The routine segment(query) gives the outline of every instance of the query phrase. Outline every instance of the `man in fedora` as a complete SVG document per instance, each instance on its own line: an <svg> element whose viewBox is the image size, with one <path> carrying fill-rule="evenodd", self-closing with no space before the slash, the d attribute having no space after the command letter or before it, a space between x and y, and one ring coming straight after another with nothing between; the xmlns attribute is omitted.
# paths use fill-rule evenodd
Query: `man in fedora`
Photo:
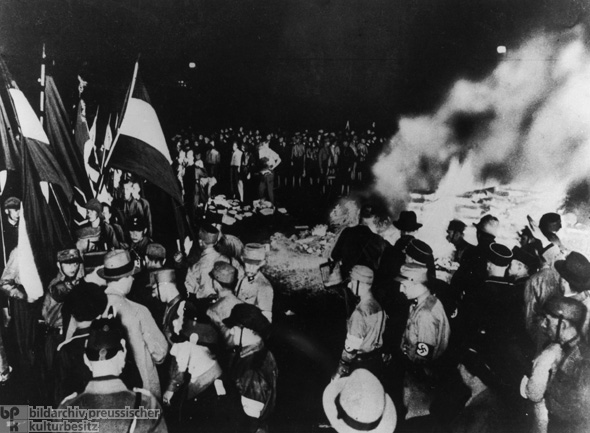
<svg viewBox="0 0 590 433"><path fill-rule="evenodd" d="M357 369L349 376L336 379L329 384L324 391L322 400L324 411L332 427L339 433L354 433L358 432L379 433L390 433L395 430L397 419L396 409L390 396L386 394L384 389L380 382L372 373L365 369Z"/></svg>
<svg viewBox="0 0 590 433"><path fill-rule="evenodd" d="M341 269L343 278L347 278L352 268L356 265L367 266L375 272L379 266L383 252L388 244L378 233L377 222L378 224L378 218L375 207L371 205L364 205L361 210L359 224L353 227L348 227L343 230L334 246L331 255L332 260L341 262Z"/></svg>
<svg viewBox="0 0 590 433"><path fill-rule="evenodd" d="M411 211L402 211L397 221L394 221L393 224L401 233L400 237L393 246L388 243L382 255L381 263L376 276L376 286L385 285L389 287L393 284L393 280L398 274L401 267L406 261L406 255L405 250L419 228L423 225L417 222L417 217L415 212Z"/></svg>
<svg viewBox="0 0 590 433"><path fill-rule="evenodd" d="M564 294L583 303L590 310L590 263L585 256L577 252L572 252L563 260L559 260L555 262L555 268L559 274L567 283L567 287ZM590 318L590 314L584 321L582 331L586 336L589 330Z"/></svg>
<svg viewBox="0 0 590 433"><path fill-rule="evenodd" d="M213 286L213 282L209 274L213 268L214 264L219 261L229 262L229 259L217 251L215 247L219 240L221 235L218 229L210 225L203 225L199 230L199 245L201 249L201 253L197 262L189 268L186 276L185 283L187 294L196 296L197 299L210 297L214 297L216 294Z"/></svg>
<svg viewBox="0 0 590 433"><path fill-rule="evenodd" d="M106 293L108 298L108 305L113 307L127 333L130 349L140 374L144 387L159 399L161 395L160 384L155 365L163 362L168 352L168 344L165 337L159 329L154 319L147 308L126 298L133 284L133 276L139 271L127 250L113 250L106 254L104 260L104 267L98 270L98 275L107 281Z"/></svg>
<svg viewBox="0 0 590 433"><path fill-rule="evenodd" d="M125 338L125 331L115 318L111 318L95 320L90 327L84 351L84 361L92 373L92 378L82 393L75 393L64 399L59 406L60 409L72 408L89 409L142 409L144 416L102 416L97 412L86 421L98 423L97 431L112 432L157 432L164 433L168 431L161 407L156 396L145 389L135 388L130 391L120 378L125 366L128 343Z"/></svg>
<svg viewBox="0 0 590 433"><path fill-rule="evenodd" d="M366 266L356 265L351 271L348 287L360 300L355 309L347 320L347 334L337 371L335 377L345 376L358 368L366 368L379 377L383 375L383 360L382 356L383 338L387 317L380 305L374 297L371 290L374 276L374 272Z"/></svg>
<svg viewBox="0 0 590 433"><path fill-rule="evenodd" d="M587 312L585 305L575 299L558 295L550 298L543 306L543 327L551 342L534 360L530 377L522 378L521 395L536 403L537 408L534 412L537 431L562 432L590 432L590 414L587 409L590 404L590 348L584 340L582 329ZM548 412L548 426L547 419L539 415Z"/></svg>
<svg viewBox="0 0 590 433"><path fill-rule="evenodd" d="M261 271L261 269L266 263L266 247L262 244L254 243L250 243L245 246L243 254L243 259L245 267L245 274L239 281L235 290L235 294L240 300L258 307L269 321L272 322L272 314L274 294L273 288L271 284Z"/></svg>

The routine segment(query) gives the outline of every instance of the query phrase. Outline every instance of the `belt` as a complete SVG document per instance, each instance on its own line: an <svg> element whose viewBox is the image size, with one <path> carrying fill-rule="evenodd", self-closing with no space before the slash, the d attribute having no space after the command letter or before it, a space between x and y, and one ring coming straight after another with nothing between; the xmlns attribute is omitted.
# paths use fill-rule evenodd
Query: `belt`
<svg viewBox="0 0 590 433"><path fill-rule="evenodd" d="M62 335L63 333L63 328L61 327L53 327L45 323L39 323L39 325L42 331L47 335L56 335L54 334Z"/></svg>
<svg viewBox="0 0 590 433"><path fill-rule="evenodd" d="M360 361L366 361L376 359L378 358L381 359L382 350L383 349L379 348L370 352L364 353L357 353L355 359L355 360Z"/></svg>

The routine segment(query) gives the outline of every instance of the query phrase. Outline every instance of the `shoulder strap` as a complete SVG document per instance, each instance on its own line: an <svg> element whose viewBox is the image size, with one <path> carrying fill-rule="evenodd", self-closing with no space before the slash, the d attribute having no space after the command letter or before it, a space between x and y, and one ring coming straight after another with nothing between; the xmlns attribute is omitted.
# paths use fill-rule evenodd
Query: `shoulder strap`
<svg viewBox="0 0 590 433"><path fill-rule="evenodd" d="M142 394L140 392L136 392L135 395L135 399L134 408L135 410L139 409L139 407L141 403ZM131 422L127 432L130 433L134 433L137 423L137 416L134 416Z"/></svg>

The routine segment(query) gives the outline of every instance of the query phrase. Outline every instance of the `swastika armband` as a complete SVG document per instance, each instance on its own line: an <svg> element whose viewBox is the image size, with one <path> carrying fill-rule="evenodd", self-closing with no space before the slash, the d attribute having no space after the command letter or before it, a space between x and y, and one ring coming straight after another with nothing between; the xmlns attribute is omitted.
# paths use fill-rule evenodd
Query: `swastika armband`
<svg viewBox="0 0 590 433"><path fill-rule="evenodd" d="M420 358L427 359L432 359L434 350L434 347L428 344L422 342L418 342L416 345L416 356L417 354Z"/></svg>

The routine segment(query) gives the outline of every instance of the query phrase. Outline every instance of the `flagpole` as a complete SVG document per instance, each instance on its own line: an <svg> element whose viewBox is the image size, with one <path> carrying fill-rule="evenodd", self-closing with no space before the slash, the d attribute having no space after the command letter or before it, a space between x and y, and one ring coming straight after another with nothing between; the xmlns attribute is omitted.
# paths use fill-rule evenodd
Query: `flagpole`
<svg viewBox="0 0 590 433"><path fill-rule="evenodd" d="M121 124L122 124L125 113L129 100L132 96L136 81L138 72L139 56L135 64L133 76L130 88L127 96L126 101L124 108L122 112L121 120ZM120 125L118 125L117 132L109 150L107 157L105 161L105 168L108 163L112 155L114 149L117 143L117 141L120 135ZM105 173L101 172L98 186L97 191L101 190L104 179L104 174Z"/></svg>
<svg viewBox="0 0 590 433"><path fill-rule="evenodd" d="M41 124L43 125L43 120L45 108L45 89L46 67L45 62L46 56L45 49L45 45L43 43L42 54L40 82L41 89L40 92L40 115L39 119Z"/></svg>
<svg viewBox="0 0 590 433"><path fill-rule="evenodd" d="M110 149L112 146L112 142L108 149L105 148L105 144L106 134L107 132L110 128L111 114L109 114L109 116L107 124L107 128L105 131L105 139L103 139L103 149L102 158L100 169L100 173L102 173L105 166L105 158L106 154ZM111 139L112 141L112 136Z"/></svg>

